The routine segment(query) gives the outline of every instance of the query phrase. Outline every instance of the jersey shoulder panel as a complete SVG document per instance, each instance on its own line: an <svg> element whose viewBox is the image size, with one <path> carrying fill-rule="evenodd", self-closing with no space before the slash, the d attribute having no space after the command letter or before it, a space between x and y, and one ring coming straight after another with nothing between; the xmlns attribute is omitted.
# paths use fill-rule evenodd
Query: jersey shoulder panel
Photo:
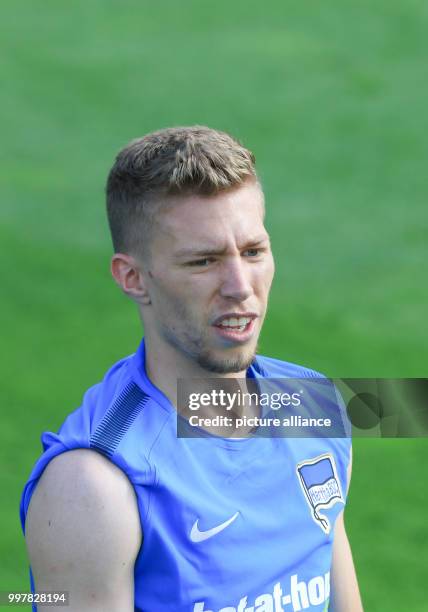
<svg viewBox="0 0 428 612"><path fill-rule="evenodd" d="M151 402L149 396L142 391L133 380L130 366L131 356L120 360L107 371L102 381L89 388L84 394L81 405L68 415L57 432L45 431L41 437L43 452L35 464L24 489L21 501L21 520L24 528L26 515L32 495L43 472L51 460L61 453L77 449L91 449L102 454L123 470L133 484L150 481L154 476L148 460L148 453L162 426L158 418L148 422L144 410Z"/></svg>
<svg viewBox="0 0 428 612"><path fill-rule="evenodd" d="M343 398L334 382L323 374L313 369L303 366L269 357L258 355L253 367L258 377L269 379L276 379L280 386L280 379L300 379L299 383L308 393L308 397L320 399L319 408L319 416L327 417L332 416L335 422L334 435L339 445L344 445L349 456L352 433L352 427ZM338 438L342 438L340 444Z"/></svg>

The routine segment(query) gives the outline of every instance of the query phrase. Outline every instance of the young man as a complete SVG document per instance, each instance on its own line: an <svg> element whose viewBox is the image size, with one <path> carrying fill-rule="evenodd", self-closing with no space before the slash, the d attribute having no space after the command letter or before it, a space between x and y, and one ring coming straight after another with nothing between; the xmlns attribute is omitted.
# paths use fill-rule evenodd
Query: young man
<svg viewBox="0 0 428 612"><path fill-rule="evenodd" d="M357 612L362 609L342 512L349 480L350 439L297 439L204 437L200 439L176 437L177 379L230 378L311 377L317 374L295 365L254 355L266 311L274 266L268 235L264 227L264 200L251 153L229 135L204 127L165 129L131 142L118 156L107 181L107 207L114 248L111 269L116 283L137 305L146 335L136 353L112 366L102 382L86 391L82 406L68 417L58 434L44 433L44 452L34 468L23 495L21 512L36 591L69 591L71 612L208 612L279 612L328 609ZM309 502L302 483L310 486L322 464L328 470L337 494L326 506L322 520Z"/></svg>

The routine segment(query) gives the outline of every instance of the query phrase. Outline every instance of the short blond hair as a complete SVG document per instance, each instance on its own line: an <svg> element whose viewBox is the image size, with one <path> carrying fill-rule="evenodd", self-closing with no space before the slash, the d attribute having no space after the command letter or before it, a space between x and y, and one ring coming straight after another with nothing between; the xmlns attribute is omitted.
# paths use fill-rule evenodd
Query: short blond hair
<svg viewBox="0 0 428 612"><path fill-rule="evenodd" d="M191 195L209 196L238 186L250 178L257 180L255 165L255 156L237 140L227 133L202 126L191 126L162 129L132 141L120 151L109 174L106 187L108 219L114 248L116 252L145 252L150 239L150 230L153 220L155 205L168 196Z"/></svg>

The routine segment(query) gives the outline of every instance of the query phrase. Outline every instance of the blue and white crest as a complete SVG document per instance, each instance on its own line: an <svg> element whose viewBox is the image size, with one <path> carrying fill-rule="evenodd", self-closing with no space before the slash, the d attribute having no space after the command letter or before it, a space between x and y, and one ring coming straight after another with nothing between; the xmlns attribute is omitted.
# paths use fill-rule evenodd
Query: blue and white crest
<svg viewBox="0 0 428 612"><path fill-rule="evenodd" d="M339 502L345 503L342 493L334 459L330 454L324 454L315 458L303 461L297 464L296 468L301 486L311 510L312 517L325 533L329 533L331 529L330 523L327 517L318 512L318 508L329 508Z"/></svg>

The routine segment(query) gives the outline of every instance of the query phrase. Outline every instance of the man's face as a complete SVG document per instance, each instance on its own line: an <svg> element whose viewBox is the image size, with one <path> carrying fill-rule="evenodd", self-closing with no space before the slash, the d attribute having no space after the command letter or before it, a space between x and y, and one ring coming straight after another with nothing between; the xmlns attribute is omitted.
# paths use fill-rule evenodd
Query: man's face
<svg viewBox="0 0 428 612"><path fill-rule="evenodd" d="M158 212L151 239L147 281L151 304L143 315L145 325L152 342L157 340L173 349L177 357L181 355L196 362L201 367L211 372L223 373L242 372L252 363L266 310L274 269L269 239L263 223L264 210L262 193L258 184L252 181L234 189L211 197L194 196L171 198Z"/></svg>

